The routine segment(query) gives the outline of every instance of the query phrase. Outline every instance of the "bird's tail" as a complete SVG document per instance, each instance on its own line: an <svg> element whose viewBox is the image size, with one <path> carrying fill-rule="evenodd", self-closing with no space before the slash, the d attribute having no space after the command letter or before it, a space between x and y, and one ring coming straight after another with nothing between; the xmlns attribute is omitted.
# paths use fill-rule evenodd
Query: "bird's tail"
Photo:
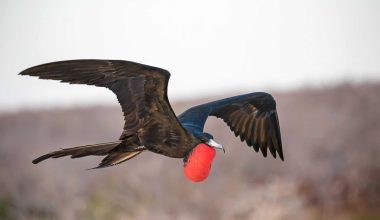
<svg viewBox="0 0 380 220"><path fill-rule="evenodd" d="M91 145L87 145L70 148L63 149L46 154L39 157L31 161L35 164L40 162L49 158L57 158L67 156L71 156L71 158L76 158L88 156L93 155L99 156L103 156L107 155L102 161L97 168L101 168L119 164L123 162L136 156L143 151L141 148L137 148L136 150L124 152L119 150L118 151L116 147L122 142L120 141L114 141L116 142L111 142Z"/></svg>

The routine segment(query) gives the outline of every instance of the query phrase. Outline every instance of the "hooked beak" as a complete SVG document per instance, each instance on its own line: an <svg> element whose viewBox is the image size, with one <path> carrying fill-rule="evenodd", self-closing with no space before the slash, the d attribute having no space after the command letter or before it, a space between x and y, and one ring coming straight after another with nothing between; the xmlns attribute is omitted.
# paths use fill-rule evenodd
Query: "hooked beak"
<svg viewBox="0 0 380 220"><path fill-rule="evenodd" d="M224 147L220 144L216 142L212 139L209 139L207 143L205 144L209 144L208 145L217 149L223 150L224 154L225 152L225 151Z"/></svg>

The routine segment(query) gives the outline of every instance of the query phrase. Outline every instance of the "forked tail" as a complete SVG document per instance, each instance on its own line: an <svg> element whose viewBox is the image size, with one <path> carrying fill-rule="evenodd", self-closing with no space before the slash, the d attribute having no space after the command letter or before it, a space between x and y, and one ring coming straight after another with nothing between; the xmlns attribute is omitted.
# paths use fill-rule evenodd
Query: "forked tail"
<svg viewBox="0 0 380 220"><path fill-rule="evenodd" d="M118 148L117 148L122 141L114 141L116 142L111 142L91 145L87 145L64 149L52 152L41 156L33 160L33 164L36 164L40 162L49 158L58 158L66 156L71 156L71 158L76 158L88 156L103 156L107 155L101 162L97 168L101 168L116 165L126 161L136 156L142 152L145 148L137 148L134 150L124 151Z"/></svg>

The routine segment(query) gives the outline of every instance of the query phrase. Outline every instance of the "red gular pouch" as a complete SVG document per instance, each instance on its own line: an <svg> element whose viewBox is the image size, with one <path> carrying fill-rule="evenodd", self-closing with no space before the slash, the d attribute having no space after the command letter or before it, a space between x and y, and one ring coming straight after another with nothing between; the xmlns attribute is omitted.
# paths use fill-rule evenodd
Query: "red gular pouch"
<svg viewBox="0 0 380 220"><path fill-rule="evenodd" d="M196 146L190 153L190 154L184 164L184 175L190 180L195 182L199 182L204 180L208 177L211 167L212 160L214 159L216 153L214 148L207 145L208 144L201 143Z"/></svg>

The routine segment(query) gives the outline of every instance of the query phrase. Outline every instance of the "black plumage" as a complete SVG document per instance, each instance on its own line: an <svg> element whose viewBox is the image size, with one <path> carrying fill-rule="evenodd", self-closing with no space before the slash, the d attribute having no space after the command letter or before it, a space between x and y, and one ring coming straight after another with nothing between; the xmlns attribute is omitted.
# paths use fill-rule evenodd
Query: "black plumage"
<svg viewBox="0 0 380 220"><path fill-rule="evenodd" d="M106 87L115 93L123 111L125 123L122 133L118 141L107 143L83 146L59 150L42 156L34 160L33 164L49 158L56 158L69 155L74 158L92 155L101 155L106 156L98 167L105 167L118 164L136 156L143 151L147 150L170 157L179 158L185 158L198 143L205 143L213 137L203 131L204 124L209 116L215 116L225 121L232 131L256 151L260 150L265 157L268 150L276 158L276 152L283 161L283 156L280 130L275 101L271 95L263 92L252 93L228 98L215 101L193 107L181 114L177 118L168 100L167 93L167 87L170 76L169 72L163 69L128 61L114 60L71 60L50 63L37 66L24 70L19 74L24 75L36 76L42 79L51 79L74 84L85 84Z"/></svg>

